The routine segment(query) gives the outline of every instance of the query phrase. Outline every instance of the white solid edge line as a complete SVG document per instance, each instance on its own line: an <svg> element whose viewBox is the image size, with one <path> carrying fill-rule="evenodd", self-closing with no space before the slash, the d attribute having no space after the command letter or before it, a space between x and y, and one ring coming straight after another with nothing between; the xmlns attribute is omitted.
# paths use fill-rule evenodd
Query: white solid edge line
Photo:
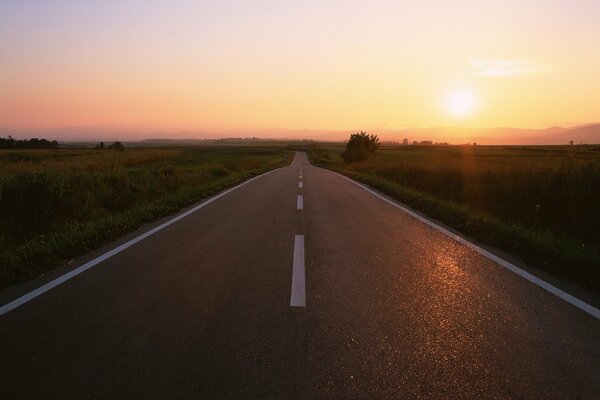
<svg viewBox="0 0 600 400"><path fill-rule="evenodd" d="M295 235L294 247L293 270L291 291L290 304L291 307L306 307L305 281L305 267L304 244L304 235Z"/></svg>
<svg viewBox="0 0 600 400"><path fill-rule="evenodd" d="M297 198L297 209L301 210L302 208L303 210L303 197L302 195L298 195Z"/></svg>
<svg viewBox="0 0 600 400"><path fill-rule="evenodd" d="M186 217L209 204L259 178L267 175L276 171L288 167L282 167L264 173L255 177L251 178L208 199L189 210L142 234L113 249L90 261L51 281L5 304L0 307L0 315L5 314L15 309L76 276L130 247L165 228Z"/></svg>
<svg viewBox="0 0 600 400"><path fill-rule="evenodd" d="M371 189L339 173L327 169L323 169L329 172L339 176L360 187L373 195L399 209L429 226L437 230L472 249L525 279L549 292L600 320L600 310L564 291L529 273L509 262L478 246L466 239L453 233L431 221L417 214L413 211L385 197Z"/></svg>
<svg viewBox="0 0 600 400"><path fill-rule="evenodd" d="M298 182L298 186L299 188L303 188L303 182Z"/></svg>

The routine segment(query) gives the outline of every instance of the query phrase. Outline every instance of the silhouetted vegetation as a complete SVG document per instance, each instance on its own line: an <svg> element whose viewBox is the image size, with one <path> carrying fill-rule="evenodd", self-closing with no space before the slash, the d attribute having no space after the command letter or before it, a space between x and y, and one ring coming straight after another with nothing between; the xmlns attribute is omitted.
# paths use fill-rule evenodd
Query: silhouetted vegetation
<svg viewBox="0 0 600 400"><path fill-rule="evenodd" d="M377 136L372 134L368 134L362 130L360 133L351 134L345 150L341 155L342 159L346 162L356 162L368 159L372 157L380 146L379 140Z"/></svg>
<svg viewBox="0 0 600 400"><path fill-rule="evenodd" d="M17 140L9 136L5 138L0 138L0 149L54 149L58 148L58 142L54 140L50 141L46 139L30 138L32 139Z"/></svg>
<svg viewBox="0 0 600 400"><path fill-rule="evenodd" d="M108 146L108 149L110 149L118 151L124 151L125 149L125 147L121 142L117 141Z"/></svg>
<svg viewBox="0 0 600 400"><path fill-rule="evenodd" d="M132 230L145 221L151 221L251 176L288 163L292 154L277 149L213 147L209 148L167 149L130 149L126 152L64 149L56 150L0 151L0 260L0 286L30 278L36 274L59 264L66 259L83 253Z"/></svg>
<svg viewBox="0 0 600 400"><path fill-rule="evenodd" d="M595 146L479 146L407 146L381 149L375 158L354 164L343 164L339 150L330 152L330 161L320 163L367 183L486 243L501 247L520 255L535 265L600 290L600 206L600 156L595 150Z"/></svg>

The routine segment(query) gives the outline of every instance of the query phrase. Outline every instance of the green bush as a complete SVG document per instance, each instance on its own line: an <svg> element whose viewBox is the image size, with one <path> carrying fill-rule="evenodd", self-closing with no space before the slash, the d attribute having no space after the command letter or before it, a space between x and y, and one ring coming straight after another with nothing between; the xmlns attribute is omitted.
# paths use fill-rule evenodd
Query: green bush
<svg viewBox="0 0 600 400"><path fill-rule="evenodd" d="M377 136L361 131L360 133L356 133L351 135L345 150L341 155L342 159L346 162L353 162L362 161L372 157L380 146L380 142Z"/></svg>

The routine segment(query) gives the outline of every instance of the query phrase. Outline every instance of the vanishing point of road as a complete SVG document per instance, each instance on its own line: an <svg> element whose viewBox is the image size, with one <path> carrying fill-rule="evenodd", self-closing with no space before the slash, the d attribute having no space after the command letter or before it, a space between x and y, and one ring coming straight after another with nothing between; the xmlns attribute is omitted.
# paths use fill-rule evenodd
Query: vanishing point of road
<svg viewBox="0 0 600 400"><path fill-rule="evenodd" d="M161 220L36 281L1 291L2 305L10 302L40 286L102 256L121 244L129 243L70 279L0 315L0 398L9 399L366 399L525 398L529 399L600 398L600 320L555 296L338 175L310 165L304 153L298 153L291 166L265 174L217 198L132 244L128 242L173 218Z"/></svg>

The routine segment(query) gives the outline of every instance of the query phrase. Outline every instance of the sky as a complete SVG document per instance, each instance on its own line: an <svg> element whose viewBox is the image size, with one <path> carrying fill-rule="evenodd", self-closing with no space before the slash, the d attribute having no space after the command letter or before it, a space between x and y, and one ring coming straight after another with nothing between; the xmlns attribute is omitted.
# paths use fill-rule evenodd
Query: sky
<svg viewBox="0 0 600 400"><path fill-rule="evenodd" d="M288 130L368 130L442 126L542 128L552 126L569 126L600 121L600 0L492 0L418 1L352 0L254 1L52 0L1 0L0 5L0 131L23 135L44 132L63 138L95 139L117 134L124 139L154 136L174 137L250 135L254 132L285 135Z"/></svg>

